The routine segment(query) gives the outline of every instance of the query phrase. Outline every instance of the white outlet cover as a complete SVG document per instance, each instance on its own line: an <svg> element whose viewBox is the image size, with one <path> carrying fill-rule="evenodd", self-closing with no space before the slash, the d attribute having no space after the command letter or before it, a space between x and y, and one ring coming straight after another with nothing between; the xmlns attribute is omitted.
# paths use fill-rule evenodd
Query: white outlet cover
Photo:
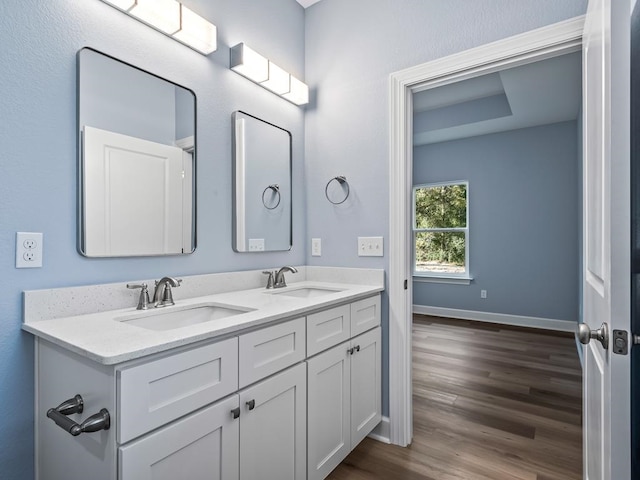
<svg viewBox="0 0 640 480"><path fill-rule="evenodd" d="M16 232L16 268L41 268L43 263L43 234L35 232Z"/></svg>
<svg viewBox="0 0 640 480"><path fill-rule="evenodd" d="M264 238L256 238L252 239L250 238L248 244L249 242L249 251L252 252L261 252L265 250L265 242Z"/></svg>

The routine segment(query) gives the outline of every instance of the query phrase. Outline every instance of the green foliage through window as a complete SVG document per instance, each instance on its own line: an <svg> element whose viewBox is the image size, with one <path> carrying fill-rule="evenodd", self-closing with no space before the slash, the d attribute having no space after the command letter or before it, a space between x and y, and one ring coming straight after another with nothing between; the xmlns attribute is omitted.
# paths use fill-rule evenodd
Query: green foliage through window
<svg viewBox="0 0 640 480"><path fill-rule="evenodd" d="M431 185L422 186L414 188L414 214L415 266L416 272L457 274L466 272L467 206L467 183L462 183L453 184Z"/></svg>

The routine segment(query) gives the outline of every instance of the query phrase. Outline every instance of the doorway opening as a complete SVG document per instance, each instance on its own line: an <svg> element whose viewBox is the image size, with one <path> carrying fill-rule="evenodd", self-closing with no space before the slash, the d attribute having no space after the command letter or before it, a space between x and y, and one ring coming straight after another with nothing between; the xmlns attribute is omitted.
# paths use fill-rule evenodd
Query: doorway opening
<svg viewBox="0 0 640 480"><path fill-rule="evenodd" d="M390 439L392 443L404 446L410 444L413 435L411 371L412 360L411 335L413 300L413 291L405 286L412 276L413 268L413 234L406 229L413 221L412 204L408 193L413 189L413 95L419 92L494 73L510 68L524 66L535 62L581 51L584 18L580 17L458 54L391 75L390 247L389 288L389 373ZM465 180L460 177L452 180Z"/></svg>

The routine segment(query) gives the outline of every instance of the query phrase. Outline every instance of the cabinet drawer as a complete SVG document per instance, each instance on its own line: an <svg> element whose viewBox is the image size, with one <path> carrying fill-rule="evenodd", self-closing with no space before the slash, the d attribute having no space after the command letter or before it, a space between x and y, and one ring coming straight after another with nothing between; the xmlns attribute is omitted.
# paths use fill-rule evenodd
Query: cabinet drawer
<svg viewBox="0 0 640 480"><path fill-rule="evenodd" d="M140 435L187 414L237 390L238 386L238 342L236 337L224 341L200 347L144 364L123 369L118 372L118 442L124 443Z"/></svg>
<svg viewBox="0 0 640 480"><path fill-rule="evenodd" d="M376 295L376 296L364 299L351 304L351 338L369 330L381 324L381 314L380 309L381 305L380 300L380 295Z"/></svg>
<svg viewBox="0 0 640 480"><path fill-rule="evenodd" d="M299 318L239 336L239 383L241 388L279 371L304 359L305 355L305 318Z"/></svg>
<svg viewBox="0 0 640 480"><path fill-rule="evenodd" d="M311 356L349 339L351 327L350 322L351 312L350 305L343 306L320 312L307 316L307 356Z"/></svg>

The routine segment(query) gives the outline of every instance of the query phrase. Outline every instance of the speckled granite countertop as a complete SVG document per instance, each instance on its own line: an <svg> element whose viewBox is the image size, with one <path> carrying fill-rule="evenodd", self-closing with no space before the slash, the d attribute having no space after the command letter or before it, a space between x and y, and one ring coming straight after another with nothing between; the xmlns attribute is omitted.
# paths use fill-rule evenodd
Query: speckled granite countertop
<svg viewBox="0 0 640 480"><path fill-rule="evenodd" d="M174 292L176 306L139 311L132 307L51 318L29 318L25 299L25 321L23 329L37 336L104 365L115 364L204 340L231 335L238 332L286 319L303 316L309 313L358 300L383 291L383 273L373 271L377 280L364 284L309 280L297 281L282 289L266 290L265 287L231 291L182 299ZM151 315L162 315L209 305L236 307L248 311L227 317L187 326L160 331L133 325L131 321ZM287 295L287 291L298 290L303 288L318 288L332 290L315 297L301 298ZM327 275L306 275L305 278L321 278Z"/></svg>

